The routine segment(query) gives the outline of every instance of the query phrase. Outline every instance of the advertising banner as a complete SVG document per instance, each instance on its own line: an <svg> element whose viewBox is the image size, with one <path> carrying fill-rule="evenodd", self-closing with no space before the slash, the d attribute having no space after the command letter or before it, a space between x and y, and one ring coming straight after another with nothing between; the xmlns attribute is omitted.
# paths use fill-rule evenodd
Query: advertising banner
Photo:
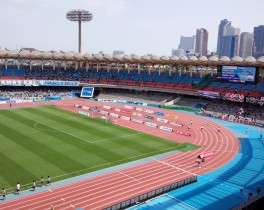
<svg viewBox="0 0 264 210"><path fill-rule="evenodd" d="M112 108L109 106L103 106L104 109L110 110Z"/></svg>
<svg viewBox="0 0 264 210"><path fill-rule="evenodd" d="M172 121L169 123L172 125L178 126L182 126L184 125L178 122Z"/></svg>
<svg viewBox="0 0 264 210"><path fill-rule="evenodd" d="M165 123L168 123L168 120L166 119L161 118L157 118L157 121Z"/></svg>
<svg viewBox="0 0 264 210"><path fill-rule="evenodd" d="M87 116L89 116L89 113L83 111L79 111L79 114Z"/></svg>
<svg viewBox="0 0 264 210"><path fill-rule="evenodd" d="M133 115L134 116L142 117L142 114L134 112Z"/></svg>
<svg viewBox="0 0 264 210"><path fill-rule="evenodd" d="M90 110L90 108L86 106L82 106L82 109L86 110Z"/></svg>
<svg viewBox="0 0 264 210"><path fill-rule="evenodd" d="M119 116L120 115L113 113L108 114L113 117L118 118Z"/></svg>
<svg viewBox="0 0 264 210"><path fill-rule="evenodd" d="M132 119L131 121L139 124L143 124L143 121L135 119Z"/></svg>
<svg viewBox="0 0 264 210"><path fill-rule="evenodd" d="M175 115L169 114L166 116L172 119L177 119L177 116Z"/></svg>
<svg viewBox="0 0 264 210"><path fill-rule="evenodd" d="M162 112L154 112L154 114L161 116L165 116L166 115Z"/></svg>
<svg viewBox="0 0 264 210"><path fill-rule="evenodd" d="M128 121L130 121L130 117L124 116L120 116L121 119Z"/></svg>
<svg viewBox="0 0 264 210"><path fill-rule="evenodd" d="M191 136L191 134L187 132L183 131L178 131L178 129L175 133L186 136Z"/></svg>
<svg viewBox="0 0 264 210"><path fill-rule="evenodd" d="M133 107L131 106L125 105L124 107L128 109L133 109Z"/></svg>
<svg viewBox="0 0 264 210"><path fill-rule="evenodd" d="M79 86L80 82L78 81L68 81L52 80L40 80L40 84L38 85L45 86Z"/></svg>
<svg viewBox="0 0 264 210"><path fill-rule="evenodd" d="M157 128L157 124L152 123L148 122L143 123L147 126Z"/></svg>
<svg viewBox="0 0 264 210"><path fill-rule="evenodd" d="M101 110L100 109L99 113L104 115L108 115L108 112Z"/></svg>
<svg viewBox="0 0 264 210"><path fill-rule="evenodd" d="M173 129L168 127L162 126L158 127L162 130L170 132L173 132Z"/></svg>
<svg viewBox="0 0 264 210"><path fill-rule="evenodd" d="M145 117L144 115L144 118L152 120L154 120L154 118L155 117L151 116L146 115Z"/></svg>
<svg viewBox="0 0 264 210"><path fill-rule="evenodd" d="M198 93L199 96L202 96L208 98L220 98L220 93L215 91L207 91L199 90Z"/></svg>

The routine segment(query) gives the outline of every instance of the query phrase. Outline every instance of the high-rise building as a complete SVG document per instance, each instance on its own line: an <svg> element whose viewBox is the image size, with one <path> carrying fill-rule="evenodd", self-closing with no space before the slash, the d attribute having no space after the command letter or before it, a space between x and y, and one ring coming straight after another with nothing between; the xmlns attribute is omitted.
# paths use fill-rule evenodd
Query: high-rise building
<svg viewBox="0 0 264 210"><path fill-rule="evenodd" d="M118 55L124 55L124 51L120 50L114 50L113 52L113 56Z"/></svg>
<svg viewBox="0 0 264 210"><path fill-rule="evenodd" d="M252 33L244 32L242 34L241 32L240 39L239 56L243 58L247 57L248 56L252 56L253 42L253 35Z"/></svg>
<svg viewBox="0 0 264 210"><path fill-rule="evenodd" d="M194 55L195 53L195 44L196 38L195 36L187 37L181 36L180 41L180 45L179 43L178 49L183 49L186 56L187 55Z"/></svg>
<svg viewBox="0 0 264 210"><path fill-rule="evenodd" d="M226 56L230 58L231 58L238 55L238 53L239 45L238 47L239 41L239 36L237 35L233 35L235 36L221 36L219 40L219 50L218 55L221 56Z"/></svg>
<svg viewBox="0 0 264 210"><path fill-rule="evenodd" d="M218 33L217 52L217 53L219 56L223 56L234 55L231 57L238 55L239 53L239 48L240 38L239 40L240 33L240 29L238 28L236 28L231 25L231 21L229 21L226 19L225 19L220 22ZM229 52L227 51L228 49L232 51ZM224 46L221 45L225 44L224 45ZM236 43L233 42L235 41Z"/></svg>
<svg viewBox="0 0 264 210"><path fill-rule="evenodd" d="M202 28L201 29L197 29L196 32L196 40L195 53L200 54L198 55L203 56L207 55L208 39L208 31L206 29Z"/></svg>
<svg viewBox="0 0 264 210"><path fill-rule="evenodd" d="M225 32L223 36L227 36L232 35L230 36L234 35L238 35L239 37L240 33L240 28L236 28L232 26L227 26L225 30Z"/></svg>
<svg viewBox="0 0 264 210"><path fill-rule="evenodd" d="M218 29L218 33L217 48L217 53L219 56L219 52L220 42L219 44L220 40L220 36L221 37L225 35L226 28L230 26L231 26L231 21L229 21L226 19L222 20L221 21Z"/></svg>
<svg viewBox="0 0 264 210"><path fill-rule="evenodd" d="M254 57L257 58L263 55L264 55L264 25L261 25L257 27L254 27Z"/></svg>
<svg viewBox="0 0 264 210"><path fill-rule="evenodd" d="M185 51L182 49L172 49L172 56L175 56L180 57L185 55Z"/></svg>

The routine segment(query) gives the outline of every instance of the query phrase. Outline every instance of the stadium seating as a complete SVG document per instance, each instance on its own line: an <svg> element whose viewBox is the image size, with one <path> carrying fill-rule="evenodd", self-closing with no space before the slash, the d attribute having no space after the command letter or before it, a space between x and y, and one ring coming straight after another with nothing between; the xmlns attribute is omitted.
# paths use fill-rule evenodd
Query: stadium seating
<svg viewBox="0 0 264 210"><path fill-rule="evenodd" d="M8 65L7 70L3 64L0 68L0 76L5 79L20 79L59 80L80 81L86 83L97 84L95 83L104 84L123 85L160 88L184 90L197 90L201 89L211 91L225 92L229 90L249 93L251 96L253 90L258 96L258 93L264 93L264 81L257 85L227 82L213 81L209 74L201 78L199 74L194 73L191 77L188 72L180 75L176 72L172 72L169 75L169 71L164 71L160 72L156 71L143 70L139 71L135 69L128 71L127 69L113 70L115 69L107 70L106 68L92 69L80 68L76 70L74 65L66 68L58 66L54 69L54 66L45 66L42 70L42 66L32 65L31 68L27 65L21 65L19 70L16 65Z"/></svg>
<svg viewBox="0 0 264 210"><path fill-rule="evenodd" d="M230 89L237 90L241 90L244 85L245 84L237 83L233 83L235 84L230 83L233 85L229 86Z"/></svg>
<svg viewBox="0 0 264 210"><path fill-rule="evenodd" d="M264 94L264 81L260 83L255 90L259 92L263 92Z"/></svg>
<svg viewBox="0 0 264 210"><path fill-rule="evenodd" d="M221 83L222 82L214 82L216 81L213 82L208 86L214 88L219 86Z"/></svg>
<svg viewBox="0 0 264 210"><path fill-rule="evenodd" d="M7 69L6 69L3 65L1 69L2 77L10 77L14 76L13 71L13 67L12 66L8 66Z"/></svg>
<svg viewBox="0 0 264 210"><path fill-rule="evenodd" d="M240 89L243 90L252 91L256 89L257 87L257 85L245 85Z"/></svg>

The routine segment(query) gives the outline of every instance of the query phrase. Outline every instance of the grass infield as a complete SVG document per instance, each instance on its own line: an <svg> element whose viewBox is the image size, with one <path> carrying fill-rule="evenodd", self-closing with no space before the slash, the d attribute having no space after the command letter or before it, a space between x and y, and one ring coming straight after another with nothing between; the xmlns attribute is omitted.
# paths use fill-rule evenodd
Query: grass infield
<svg viewBox="0 0 264 210"><path fill-rule="evenodd" d="M51 176L52 182L83 174L116 165L175 150L184 151L198 148L198 146L185 143L181 144L123 127L118 126L108 122L96 119L59 109L53 106L40 106L42 107L11 109L0 110L0 143L1 147L0 152L0 188L4 187L9 190L9 194L14 188L19 181L23 190L31 187L32 180L39 182L41 175L45 178Z"/></svg>

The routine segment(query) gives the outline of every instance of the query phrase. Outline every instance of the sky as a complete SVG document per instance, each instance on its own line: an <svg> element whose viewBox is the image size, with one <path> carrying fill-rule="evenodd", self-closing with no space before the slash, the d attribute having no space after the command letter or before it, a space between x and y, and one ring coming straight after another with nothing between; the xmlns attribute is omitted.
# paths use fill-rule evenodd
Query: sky
<svg viewBox="0 0 264 210"><path fill-rule="evenodd" d="M66 16L67 12L74 9L81 9L90 11L93 15L93 20L87 23L82 23L82 54L89 53L94 54L101 51L105 54L111 54L115 50L122 50L127 54L136 54L141 56L146 54L150 54L160 56L171 56L171 50L178 48L181 36L192 36L196 34L196 29L201 28L206 28L209 33L208 51L216 51L217 36L219 23L223 19L227 19L232 22L232 26L240 28L242 32L253 32L254 26L264 25L264 1L262 0L191 0L184 1L176 0L0 0L0 47L10 49L19 49L22 47L35 48L41 51L78 51L78 23L67 21Z"/></svg>

